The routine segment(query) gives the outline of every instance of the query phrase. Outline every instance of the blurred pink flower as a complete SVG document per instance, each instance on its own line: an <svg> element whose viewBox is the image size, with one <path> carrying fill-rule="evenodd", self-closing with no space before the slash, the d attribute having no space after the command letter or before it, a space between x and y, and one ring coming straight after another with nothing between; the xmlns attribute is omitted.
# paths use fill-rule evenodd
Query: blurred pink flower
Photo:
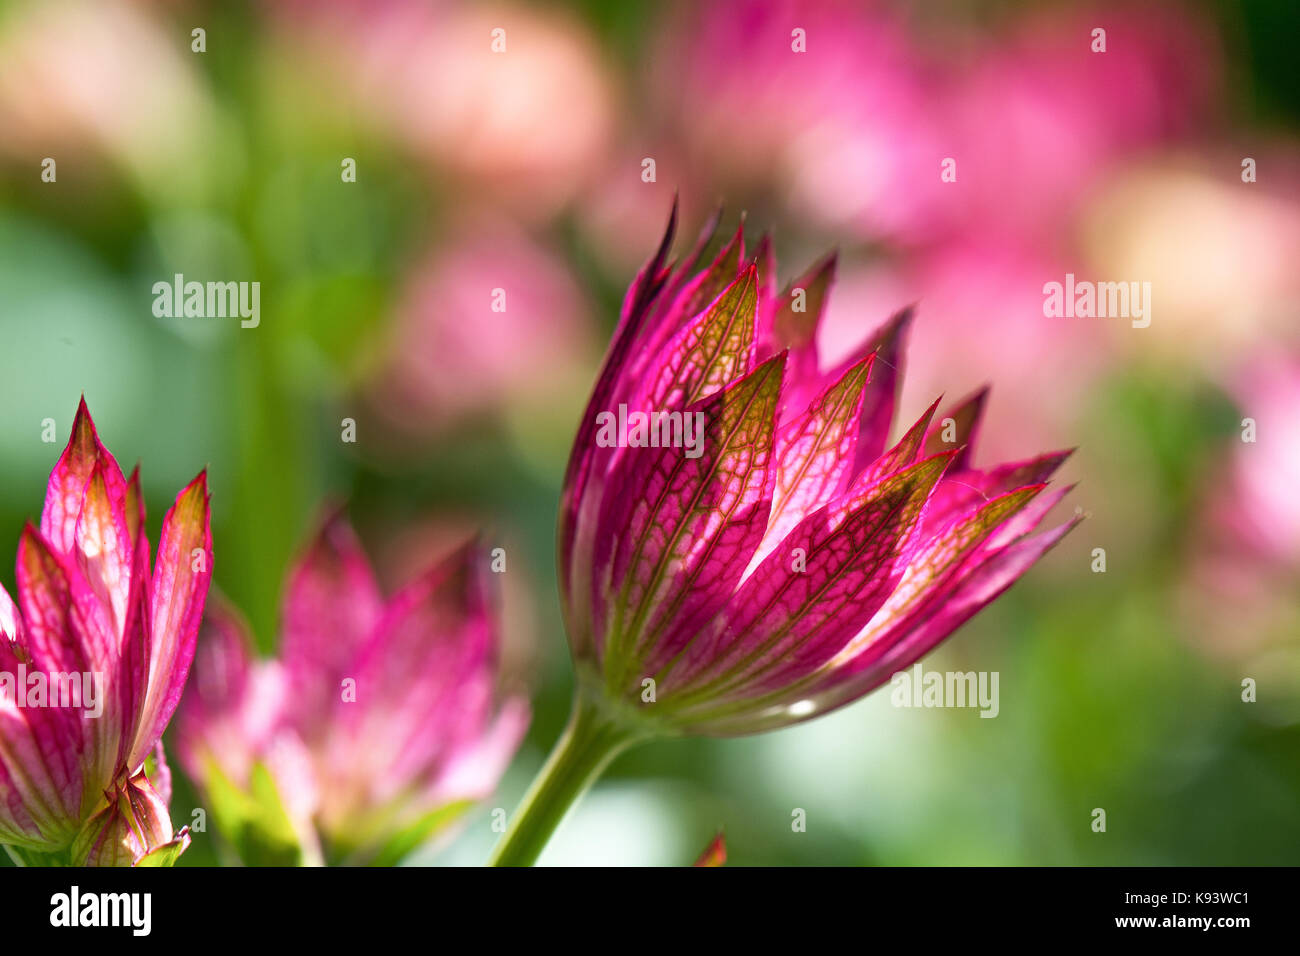
<svg viewBox="0 0 1300 956"><path fill-rule="evenodd" d="M669 21L655 54L652 97L665 130L679 129L693 162L684 176L688 196L705 184L771 192L806 219L873 241L942 242L960 235L1030 248L1059 243L1094 182L1116 163L1189 132L1204 116L1218 81L1217 57L1205 27L1185 9L1159 5L1136 10L1119 7L1031 13L985 29L973 40L939 22L907 23L903 5L885 2L726 0L696 7ZM1106 53L1090 52L1094 26L1108 30ZM941 180L942 162L955 161L956 181Z"/></svg>
<svg viewBox="0 0 1300 956"><path fill-rule="evenodd" d="M188 35L170 34L138 5L120 0L87 0L76 2L18 5L7 9L0 45L0 152L9 152L29 164L48 156L68 172L83 160L80 148L88 144L134 175L140 186L154 193L184 194L193 202L196 177L207 166L202 161L214 109L189 60Z"/></svg>
<svg viewBox="0 0 1300 956"><path fill-rule="evenodd" d="M965 241L911 256L841 270L819 334L819 351L825 361L834 363L849 355L870 331L868 316L881 314L900 301L917 304L900 407L916 415L938 394L962 395L995 381L998 387L989 401L1016 414L989 415L981 434L981 452L995 458L1014 456L1049 442L1064 430L1073 430L1088 389L1107 360L1106 333L1099 320L1044 317L1042 284L1062 277L1067 268L1042 255Z"/></svg>
<svg viewBox="0 0 1300 956"><path fill-rule="evenodd" d="M1189 635L1212 657L1226 659L1253 672L1276 676L1276 693L1260 697L1272 719L1294 722L1296 712L1286 713L1286 697L1300 702L1300 688L1292 678L1300 630L1300 504L1294 490L1300 486L1300 352L1262 352L1236 373L1231 388L1241 417L1238 436L1230 439L1226 457L1204 475L1205 496L1189 553L1193 562L1182 597Z"/></svg>
<svg viewBox="0 0 1300 956"><path fill-rule="evenodd" d="M504 221L480 222L456 230L413 271L399 300L387 356L373 382L370 397L388 422L405 432L430 432L473 416L518 412L532 413L562 390L565 383L580 378L594 351L588 308L565 262Z"/></svg>
<svg viewBox="0 0 1300 956"><path fill-rule="evenodd" d="M1221 526L1230 532L1242 551L1289 570L1300 580L1300 457L1300 354L1288 355L1277 353L1260 356L1235 382L1235 393L1243 419L1251 418L1253 441L1234 444L1227 482L1214 511Z"/></svg>
<svg viewBox="0 0 1300 956"><path fill-rule="evenodd" d="M549 215L582 189L606 149L614 110L611 78L582 22L557 10L543 10L515 4L409 0L374 3L338 0L325 3L299 3L286 6L286 36L315 48L342 80L340 94L354 98L368 116L382 119L408 146L430 161L441 174L473 183L475 189L523 214Z"/></svg>
<svg viewBox="0 0 1300 956"><path fill-rule="evenodd" d="M952 137L949 154L957 161L958 179L945 187L952 228L969 232L972 238L1059 253L1073 235L1072 223L1098 182L1120 165L1213 124L1211 105L1219 81L1217 55L1205 25L1186 6L1153 5L1101 5L1090 8L1034 12L1012 19L978 46L968 64L959 54L950 62L939 108ZM1106 52L1092 52L1093 29L1105 29Z"/></svg>
<svg viewBox="0 0 1300 956"><path fill-rule="evenodd" d="M329 518L290 577L285 600L283 642L278 660L257 663L241 621L218 610L208 618L196 670L195 688L182 707L179 742L186 769L212 793L214 783L254 790L252 772L264 766L295 830L309 814L325 842L326 858L342 862L393 863L425 842L448 832L470 806L491 794L528 725L527 704L517 697L496 705L498 635L483 561L473 547L464 547L385 601L350 526L337 514Z"/></svg>
<svg viewBox="0 0 1300 956"><path fill-rule="evenodd" d="M692 163L716 183L726 184L728 195L775 186L780 200L825 226L842 225L871 236L907 235L927 224L941 198L938 170L945 146L934 124L930 87L899 18L884 4L821 0L809 3L726 0L716 3L683 6L684 15L670 20L656 51L652 75L657 109L670 129L679 127ZM794 50L802 38L807 52Z"/></svg>
<svg viewBox="0 0 1300 956"><path fill-rule="evenodd" d="M1095 272L1116 279L1140 279L1151 283L1154 306L1151 326L1133 335L1114 325L1106 331L1126 352L1196 368L1225 385L1224 370L1247 364L1264 348L1300 348L1300 275L1294 266L1300 255L1300 154L1295 143L1254 144L1248 151L1217 150L1171 156L1137 166L1099 190L1086 213L1081 229L1085 255ZM1242 182L1243 154L1256 162L1257 182Z"/></svg>

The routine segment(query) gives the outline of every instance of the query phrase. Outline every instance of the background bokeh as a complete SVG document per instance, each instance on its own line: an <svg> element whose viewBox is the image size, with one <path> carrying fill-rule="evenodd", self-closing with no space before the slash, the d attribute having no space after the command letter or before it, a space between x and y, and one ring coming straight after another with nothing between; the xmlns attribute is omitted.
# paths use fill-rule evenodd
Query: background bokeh
<svg viewBox="0 0 1300 956"><path fill-rule="evenodd" d="M887 690L819 721L757 738L663 742L623 756L564 826L544 862L688 864L721 827L735 864L1300 864L1300 73L1293 62L1300 10L1291 0L1148 3L629 2L149 2L44 0L0 5L0 541L16 543L24 520L38 516L46 479L83 392L107 443L126 467L140 459L153 532L174 492L206 463L213 493L216 585L246 612L264 651L273 648L285 566L326 501L344 500L391 589L473 527L507 550L507 680L531 690L535 724L500 792L453 845L414 862L481 863L493 841L488 808L512 808L564 723L572 681L554 589L553 520L569 443L627 284L656 241L678 191L689 233L724 199L729 225L745 210L749 231L774 230L782 283L834 245L842 262L820 348L845 352L899 305L919 301L899 419L910 421L936 396L994 384L978 463L1079 445L1064 474L1089 519L1003 598L925 661L926 668L1000 672L1000 713L892 708ZM261 324L153 316L151 285L179 272L188 278L261 282ZM1152 282L1152 321L1044 318L1042 285L1070 272L1082 279ZM198 835L182 865L215 861L211 835ZM196 797L181 783L172 816L186 823ZM793 809L807 811L807 833L791 832ZM943 159L956 160L957 182L940 182ZM1107 832L1092 832L1093 808L1107 810ZM40 440L45 418L57 422L57 444ZM43 158L56 159L57 181L41 181ZM342 419L356 420L357 442L342 442ZM1090 51L1094 28L1106 29L1106 52ZM356 160L356 183L341 181L343 159ZM192 29L206 30L206 52L192 52Z"/></svg>

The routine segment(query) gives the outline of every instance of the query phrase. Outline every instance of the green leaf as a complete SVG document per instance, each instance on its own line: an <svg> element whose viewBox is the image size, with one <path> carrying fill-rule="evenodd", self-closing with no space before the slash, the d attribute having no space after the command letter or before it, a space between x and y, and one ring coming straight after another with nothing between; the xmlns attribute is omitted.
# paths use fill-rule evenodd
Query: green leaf
<svg viewBox="0 0 1300 956"><path fill-rule="evenodd" d="M246 791L234 784L210 758L206 763L206 789L214 821L219 832L231 845L242 862L251 866L301 866L305 864L305 853L270 771L261 763L254 764L250 776L250 788Z"/></svg>
<svg viewBox="0 0 1300 956"><path fill-rule="evenodd" d="M461 800L446 804L418 819L386 840L370 862L376 866L394 866L412 852L444 832L474 806L474 800Z"/></svg>

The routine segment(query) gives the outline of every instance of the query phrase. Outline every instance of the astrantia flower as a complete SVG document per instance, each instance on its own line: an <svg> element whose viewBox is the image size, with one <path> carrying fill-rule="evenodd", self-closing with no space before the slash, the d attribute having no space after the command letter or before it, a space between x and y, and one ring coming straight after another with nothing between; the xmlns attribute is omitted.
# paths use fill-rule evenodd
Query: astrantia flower
<svg viewBox="0 0 1300 956"><path fill-rule="evenodd" d="M573 795L591 780L620 745L647 736L689 734L726 736L752 733L802 721L859 698L914 662L1013 582L1069 529L1067 524L1033 537L1029 533L1064 493L1043 490L1066 453L1054 453L984 471L971 466L971 450L983 404L983 392L936 418L937 401L892 445L887 444L909 311L899 312L842 365L824 369L817 360L817 322L833 274L833 259L815 268L778 296L769 241L747 260L739 232L703 270L695 268L713 228L680 266L667 266L673 223L663 243L629 290L617 331L579 431L565 483L559 530L560 587L580 688L568 734L500 849L497 862L527 862Z"/></svg>
<svg viewBox="0 0 1300 956"><path fill-rule="evenodd" d="M113 457L101 444L83 400L75 418L70 441L51 476L39 530L29 524L20 538L17 561L17 606L0 587L0 840L18 862L119 865L171 863L190 842L186 828L174 833L169 816L170 779L159 739L179 700L188 673L211 574L211 537L205 472L183 489L164 519L157 558L152 570L138 470L126 480Z"/></svg>
<svg viewBox="0 0 1300 956"><path fill-rule="evenodd" d="M528 725L527 703L513 697L498 706L496 660L499 641L484 558L474 546L463 547L385 601L353 531L339 514L329 518L289 579L283 617L284 632L280 659L257 661L242 621L215 605L206 621L193 685L181 710L179 743L186 769L204 785L225 824L257 832L228 834L244 856L266 854L278 824L283 844L307 845L301 860L312 861L313 829L322 835L326 860L354 863L392 863L446 830L495 788Z"/></svg>

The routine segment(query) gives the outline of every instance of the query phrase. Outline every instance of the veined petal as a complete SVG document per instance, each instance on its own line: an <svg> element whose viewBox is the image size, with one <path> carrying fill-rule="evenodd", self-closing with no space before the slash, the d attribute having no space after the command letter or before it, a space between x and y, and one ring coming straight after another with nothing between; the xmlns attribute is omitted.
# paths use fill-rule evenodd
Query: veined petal
<svg viewBox="0 0 1300 956"><path fill-rule="evenodd" d="M838 656L845 661L858 655L865 648L878 641L924 603L927 596L950 582L966 560L1002 523L1022 509L1043 490L1043 484L1018 489L991 500L958 521L936 537L919 540L909 557L904 575L897 588L866 626L845 646Z"/></svg>
<svg viewBox="0 0 1300 956"><path fill-rule="evenodd" d="M903 375L903 357L907 333L914 315L914 308L908 307L897 312L864 346L865 351L875 351L876 357L864 400L860 421L860 435L855 458L855 471L861 471L880 455L885 448L891 430L895 406Z"/></svg>
<svg viewBox="0 0 1300 956"><path fill-rule="evenodd" d="M25 691L18 681L30 659L21 642L24 629L21 616L5 589L0 585L0 673L13 683L12 689L0 686L0 842L27 846L34 849L65 844L76 831L81 795L81 783L76 760L79 745L68 746L62 714L50 708L18 708L15 695Z"/></svg>
<svg viewBox="0 0 1300 956"><path fill-rule="evenodd" d="M204 470L179 495L164 519L153 576L149 603L151 640L148 688L142 705L138 729L127 763L128 770L136 770L158 741L180 699L194 654L197 634L212 574L212 551L209 498Z"/></svg>
<svg viewBox="0 0 1300 956"><path fill-rule="evenodd" d="M699 314L717 300L742 274L744 254L743 220L733 237L718 253L709 267L684 283L666 303L668 307L660 323L651 329L642 354L653 355L668 338L678 334L683 324Z"/></svg>
<svg viewBox="0 0 1300 956"><path fill-rule="evenodd" d="M576 652L587 652L592 642L589 595L593 536L601 492L614 449L602 447L596 442L598 416L616 403L621 379L653 305L669 276L664 266L675 235L679 209L676 199L660 246L631 285L623 304L618 326L581 421L565 473L557 531L559 558L557 572L569 641Z"/></svg>
<svg viewBox="0 0 1300 956"><path fill-rule="evenodd" d="M1083 519L1078 516L1048 531L1023 538L1005 547L991 552L945 587L930 594L916 613L881 635L879 640L842 663L836 663L825 675L823 683L832 690L825 699L826 707L833 707L858 697L884 682L894 673L911 665L1009 587Z"/></svg>
<svg viewBox="0 0 1300 956"><path fill-rule="evenodd" d="M937 398L895 445L869 465L855 482L868 485L880 480L915 463L921 455L924 438L939 401Z"/></svg>
<svg viewBox="0 0 1300 956"><path fill-rule="evenodd" d="M974 447L987 402L989 388L984 386L962 400L943 414L939 423L932 428L926 437L926 452L930 454L954 448L961 450L953 466L953 472L969 470Z"/></svg>
<svg viewBox="0 0 1300 956"><path fill-rule="evenodd" d="M75 546L72 552L88 585L111 612L115 633L120 639L125 625L134 554L133 537L129 530L126 514L127 485L117 468L101 459L95 463L87 483L74 533ZM112 647L115 659L119 648Z"/></svg>
<svg viewBox="0 0 1300 956"><path fill-rule="evenodd" d="M152 653L151 614L151 599L152 585L150 544L146 534L137 532L134 536L134 559L118 666L110 691L117 702L119 719L123 730L120 736L117 765L125 764L138 735L148 689ZM143 508L141 503L139 517L143 522ZM132 509L128 502L128 516ZM131 523L128 517L128 531Z"/></svg>
<svg viewBox="0 0 1300 956"><path fill-rule="evenodd" d="M41 532L54 548L62 553L70 553L74 547L76 524L80 512L86 485L97 462L104 461L106 468L115 471L120 481L121 473L114 458L101 443L83 397L80 402L73 424L68 444L51 474L40 524Z"/></svg>
<svg viewBox="0 0 1300 956"><path fill-rule="evenodd" d="M838 381L833 383L800 415L782 424L776 433L777 472L768 527L762 544L751 560L749 572L806 516L842 494L848 484L858 435L858 422L865 386L869 378L873 358L869 357L850 368Z"/></svg>
<svg viewBox="0 0 1300 956"><path fill-rule="evenodd" d="M943 529L962 519L981 504L1015 489L1030 485L1040 485L1047 481L1070 455L1072 449L1044 454L1024 461L1003 464L986 472L973 469L949 474L936 490L922 520L922 537L928 537L943 534Z"/></svg>
<svg viewBox="0 0 1300 956"><path fill-rule="evenodd" d="M113 778L123 728L112 685L118 660L118 646L110 611L92 591L73 559L56 552L37 530L28 524L20 540L17 573L19 597L33 669L39 669L47 675L78 674L83 684L87 676L105 696L103 715L93 719L83 706L48 707L48 715L27 720L49 727L50 735L39 738L47 747L47 759L71 760L80 766L80 781L86 795L92 798ZM48 747L57 748L57 757L48 753Z"/></svg>
<svg viewBox="0 0 1300 956"><path fill-rule="evenodd" d="M609 588L594 599L602 632L607 622L612 628L613 642L604 648L605 669L614 681L625 678L624 668L637 663L637 652L667 628L670 633L653 643L655 655L673 654L675 643L688 638L697 620L711 616L732 592L767 527L773 478L772 441L785 357L782 353L724 391L686 410L686 415L699 415L704 423L699 457L691 458L681 447L625 449L613 480L622 487L641 489L638 494L610 496L602 513L596 569L608 569L609 579L595 586ZM617 620L606 622L602 616L612 600L620 612Z"/></svg>
<svg viewBox="0 0 1300 956"><path fill-rule="evenodd" d="M753 261L757 269L758 281L755 326L756 361L764 361L783 349L774 348L773 326L780 303L776 283L776 265L771 234L764 232L755 251Z"/></svg>
<svg viewBox="0 0 1300 956"><path fill-rule="evenodd" d="M705 711L722 703L759 695L781 684L812 672L842 648L888 598L904 572L898 561L926 500L953 456L949 453L926 459L904 472L875 485L849 506L842 520L836 520L830 505L804 519L738 590L713 631L702 634L685 652L685 666L676 674L665 674L659 697L682 694L681 707L697 696L706 697Z"/></svg>
<svg viewBox="0 0 1300 956"><path fill-rule="evenodd" d="M632 404L635 410L652 411L684 407L715 393L749 371L753 367L755 313L757 298L757 269L751 265L737 278L730 282L710 305L690 322L664 347L653 352L653 361L644 369L645 383Z"/></svg>
<svg viewBox="0 0 1300 956"><path fill-rule="evenodd" d="M116 658L116 635L108 610L98 599L80 572L47 541L42 534L29 524L20 537L17 566L18 595L27 632L28 647L35 662L45 670L62 672L104 670L104 664Z"/></svg>
<svg viewBox="0 0 1300 956"><path fill-rule="evenodd" d="M789 349L789 371L787 389L781 404L782 423L803 412L818 394L867 356L859 356L832 375L821 374L817 345L817 333L827 304L837 265L837 254L831 253L790 282L780 296L769 325L760 324L758 328L758 354L761 359L783 349Z"/></svg>

